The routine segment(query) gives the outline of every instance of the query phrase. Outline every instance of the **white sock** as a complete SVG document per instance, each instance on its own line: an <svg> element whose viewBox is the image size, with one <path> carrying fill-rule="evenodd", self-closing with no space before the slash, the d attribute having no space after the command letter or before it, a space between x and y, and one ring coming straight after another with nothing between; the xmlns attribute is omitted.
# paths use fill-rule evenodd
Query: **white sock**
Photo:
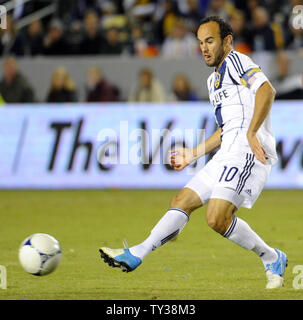
<svg viewBox="0 0 303 320"><path fill-rule="evenodd" d="M144 259L147 254L174 238L180 233L188 221L189 217L187 213L179 208L173 208L168 210L164 216L163 216L152 230L149 237L144 241L138 245L134 246L129 249L132 254L140 258L140 259Z"/></svg>
<svg viewBox="0 0 303 320"><path fill-rule="evenodd" d="M276 261L277 257L278 257L276 251L265 243L250 227L245 221L235 216L230 226L223 236L227 238L233 242L246 249L254 251L257 255L261 258L264 265L270 264Z"/></svg>

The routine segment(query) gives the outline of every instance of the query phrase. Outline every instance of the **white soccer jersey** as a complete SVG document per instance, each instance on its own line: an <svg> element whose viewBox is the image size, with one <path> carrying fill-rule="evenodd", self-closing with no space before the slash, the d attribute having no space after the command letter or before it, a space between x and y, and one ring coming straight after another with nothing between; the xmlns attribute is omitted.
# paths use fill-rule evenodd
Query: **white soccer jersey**
<svg viewBox="0 0 303 320"><path fill-rule="evenodd" d="M242 151L251 153L246 134L253 115L255 102L255 96L258 89L264 82L268 80L258 65L257 65L247 56L232 49L223 62L218 70L213 72L209 77L207 82L209 93L209 97L213 107L217 124L222 129L220 154L227 152L230 153ZM259 129L257 135L269 158L268 164L274 165L277 161L275 139L273 135L269 115Z"/></svg>

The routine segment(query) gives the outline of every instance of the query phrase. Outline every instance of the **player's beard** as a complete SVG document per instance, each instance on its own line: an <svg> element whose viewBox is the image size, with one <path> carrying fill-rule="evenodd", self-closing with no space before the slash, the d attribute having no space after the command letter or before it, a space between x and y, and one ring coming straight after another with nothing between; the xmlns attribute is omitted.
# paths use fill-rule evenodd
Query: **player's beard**
<svg viewBox="0 0 303 320"><path fill-rule="evenodd" d="M217 54L213 63L209 64L206 61L206 64L210 67L218 67L220 63L221 63L223 58L225 54L223 47L224 46L220 46L219 51Z"/></svg>

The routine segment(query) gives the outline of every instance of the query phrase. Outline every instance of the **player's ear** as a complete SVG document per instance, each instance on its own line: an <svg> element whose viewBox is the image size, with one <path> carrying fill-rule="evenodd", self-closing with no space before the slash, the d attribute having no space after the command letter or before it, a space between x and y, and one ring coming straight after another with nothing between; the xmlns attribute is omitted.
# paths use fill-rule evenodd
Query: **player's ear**
<svg viewBox="0 0 303 320"><path fill-rule="evenodd" d="M232 34L231 36L230 34L226 36L223 41L224 46L232 46L232 40L233 42Z"/></svg>

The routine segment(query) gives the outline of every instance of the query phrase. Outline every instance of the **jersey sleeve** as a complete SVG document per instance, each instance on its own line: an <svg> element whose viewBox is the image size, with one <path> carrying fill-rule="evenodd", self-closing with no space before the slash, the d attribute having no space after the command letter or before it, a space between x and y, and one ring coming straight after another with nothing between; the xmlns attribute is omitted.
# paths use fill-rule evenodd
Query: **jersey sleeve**
<svg viewBox="0 0 303 320"><path fill-rule="evenodd" d="M228 60L229 72L231 77L237 84L245 86L249 89L255 94L260 86L265 82L269 80L262 71L260 67L253 62L248 56L234 52L228 55Z"/></svg>

